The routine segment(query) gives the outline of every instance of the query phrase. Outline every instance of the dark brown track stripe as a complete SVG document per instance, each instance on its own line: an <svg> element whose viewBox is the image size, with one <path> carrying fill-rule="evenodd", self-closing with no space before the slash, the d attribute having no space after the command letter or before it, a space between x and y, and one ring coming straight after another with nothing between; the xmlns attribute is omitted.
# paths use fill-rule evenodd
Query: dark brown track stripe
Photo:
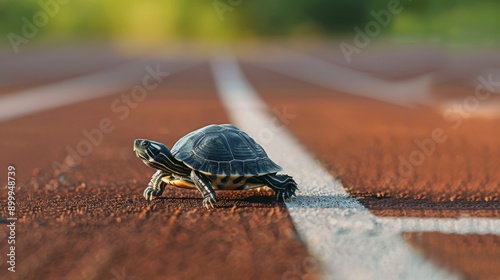
<svg viewBox="0 0 500 280"><path fill-rule="evenodd" d="M373 213L378 216L407 217L424 217L447 218L473 217L492 218L500 218L500 208L497 201L486 202L452 201L438 201L440 202L419 199L397 198L384 198L362 197L359 201Z"/></svg>

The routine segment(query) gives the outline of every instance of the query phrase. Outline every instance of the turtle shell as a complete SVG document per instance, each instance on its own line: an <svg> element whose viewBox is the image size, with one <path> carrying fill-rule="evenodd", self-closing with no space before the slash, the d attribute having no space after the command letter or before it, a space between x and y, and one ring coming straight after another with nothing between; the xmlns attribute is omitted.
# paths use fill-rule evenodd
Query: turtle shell
<svg viewBox="0 0 500 280"><path fill-rule="evenodd" d="M179 140L173 147L171 151L172 155L178 160L183 162L190 167L206 174L217 175L258 176L277 172L283 169L271 160L267 155L263 148L253 140L250 136L233 125L224 124L222 125L211 125L201 128L186 135Z"/></svg>

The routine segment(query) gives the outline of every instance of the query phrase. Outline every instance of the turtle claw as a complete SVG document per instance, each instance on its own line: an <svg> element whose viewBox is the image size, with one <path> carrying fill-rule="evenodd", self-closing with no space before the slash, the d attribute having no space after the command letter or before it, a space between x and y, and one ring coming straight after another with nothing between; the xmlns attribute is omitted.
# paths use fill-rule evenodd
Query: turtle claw
<svg viewBox="0 0 500 280"><path fill-rule="evenodd" d="M149 186L144 190L143 194L144 198L148 201L152 201L154 196L156 198L157 198L162 194L163 190L154 189L153 187Z"/></svg>
<svg viewBox="0 0 500 280"><path fill-rule="evenodd" d="M215 208L214 204L212 204L216 202L216 199L210 196L208 196L203 199L203 206L207 209L211 209Z"/></svg>
<svg viewBox="0 0 500 280"><path fill-rule="evenodd" d="M297 190L297 187L294 187L288 190L280 190L276 192L276 200L279 201L285 201L290 200L294 197L296 197L295 191Z"/></svg>
<svg viewBox="0 0 500 280"><path fill-rule="evenodd" d="M291 195L286 193L286 191L281 191L276 194L276 199L277 201L281 201L285 202L287 199L291 197Z"/></svg>

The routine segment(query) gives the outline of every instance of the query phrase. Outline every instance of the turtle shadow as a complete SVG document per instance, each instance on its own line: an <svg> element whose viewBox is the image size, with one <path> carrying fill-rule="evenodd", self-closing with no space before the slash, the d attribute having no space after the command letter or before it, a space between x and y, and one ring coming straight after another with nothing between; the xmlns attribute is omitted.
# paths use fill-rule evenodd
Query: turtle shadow
<svg viewBox="0 0 500 280"><path fill-rule="evenodd" d="M153 200L153 201L156 200L194 200L199 199L201 198L189 197L158 197Z"/></svg>
<svg viewBox="0 0 500 280"><path fill-rule="evenodd" d="M276 206L276 200L274 196L270 196L254 195L256 196L236 197L219 197L218 199L216 208L221 209L230 209L235 207L242 208L246 207L255 208L271 208ZM174 201L177 203L182 203L184 202L191 206L202 206L202 198L186 196L180 197L168 197L162 196L154 199L159 202L160 201L163 203L170 201ZM281 201L277 203L284 203Z"/></svg>
<svg viewBox="0 0 500 280"><path fill-rule="evenodd" d="M244 201L250 203L264 204L268 204L276 201L274 197L272 196L250 196L243 199L240 199L240 201ZM235 198L234 200L236 200Z"/></svg>
<svg viewBox="0 0 500 280"><path fill-rule="evenodd" d="M273 208L277 206L275 198L272 196L262 196L256 195L258 196L251 196L240 198L223 198L219 200L217 208L224 209L237 207L240 208Z"/></svg>

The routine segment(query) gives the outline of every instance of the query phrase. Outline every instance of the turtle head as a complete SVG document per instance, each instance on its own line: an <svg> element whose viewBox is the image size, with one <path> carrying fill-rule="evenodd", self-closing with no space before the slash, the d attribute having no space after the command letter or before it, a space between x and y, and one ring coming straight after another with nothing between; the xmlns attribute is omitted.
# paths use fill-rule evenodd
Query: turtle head
<svg viewBox="0 0 500 280"><path fill-rule="evenodd" d="M134 142L134 151L139 158L148 166L171 174L177 174L183 176L189 176L191 169L182 162L175 159L167 146L159 142L154 141L145 139L136 139Z"/></svg>
<svg viewBox="0 0 500 280"><path fill-rule="evenodd" d="M159 142L154 141L145 139L136 139L134 142L134 151L139 158L148 166L158 169L159 165L163 164L162 159L163 157L163 162L165 157L172 157L172 156L167 146Z"/></svg>

